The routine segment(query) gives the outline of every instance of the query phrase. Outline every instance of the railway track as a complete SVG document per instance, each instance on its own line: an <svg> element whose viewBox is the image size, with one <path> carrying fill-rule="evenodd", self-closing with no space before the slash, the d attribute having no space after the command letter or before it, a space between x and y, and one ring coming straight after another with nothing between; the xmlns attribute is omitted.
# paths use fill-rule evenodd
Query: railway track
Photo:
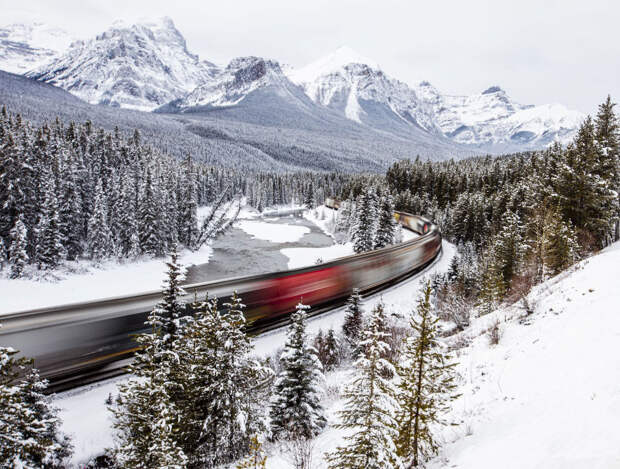
<svg viewBox="0 0 620 469"><path fill-rule="evenodd" d="M207 293L224 301L236 290L245 303L250 334L258 334L283 326L301 298L313 307L309 314L317 315L343 305L354 288L358 288L366 296L385 290L425 269L439 257L441 250L441 236L436 226L424 218L398 211L394 217L406 228L419 234L419 238L370 252L341 258L319 265L286 271L183 286L188 295L183 299L188 302ZM2 316L3 327L0 331L0 344L20 350L23 355L32 357L42 376L50 381L49 393L63 391L123 374L137 347L132 336L145 330L144 323L148 314L160 299L160 291L155 291L134 295L13 313ZM332 209L338 205L332 201Z"/></svg>

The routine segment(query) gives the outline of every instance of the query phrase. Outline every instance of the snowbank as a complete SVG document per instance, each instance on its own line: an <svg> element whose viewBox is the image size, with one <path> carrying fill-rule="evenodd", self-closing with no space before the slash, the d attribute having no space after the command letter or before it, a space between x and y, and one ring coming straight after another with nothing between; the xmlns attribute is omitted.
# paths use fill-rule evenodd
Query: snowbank
<svg viewBox="0 0 620 469"><path fill-rule="evenodd" d="M144 257L129 263L121 263L111 260L95 266L89 261L84 261L68 263L58 275L58 281L40 281L29 279L16 279L0 278L0 295L3 300L0 304L0 314L17 311L132 294L160 289L165 276L165 259ZM202 264L208 262L212 252L211 246L203 246L200 250L193 252L186 250L181 252L180 261L182 265Z"/></svg>
<svg viewBox="0 0 620 469"><path fill-rule="evenodd" d="M254 237L263 240L269 241L275 243L294 242L299 240L306 234L311 232L310 228L303 226L290 225L270 223L262 221L248 220L240 220L235 223L235 227L239 228Z"/></svg>
<svg viewBox="0 0 620 469"><path fill-rule="evenodd" d="M345 244L336 244L331 246L316 248L289 248L281 249L280 252L289 258L288 267L290 269L301 267L314 265L318 258L325 262L338 258L354 254L352 243L347 243Z"/></svg>

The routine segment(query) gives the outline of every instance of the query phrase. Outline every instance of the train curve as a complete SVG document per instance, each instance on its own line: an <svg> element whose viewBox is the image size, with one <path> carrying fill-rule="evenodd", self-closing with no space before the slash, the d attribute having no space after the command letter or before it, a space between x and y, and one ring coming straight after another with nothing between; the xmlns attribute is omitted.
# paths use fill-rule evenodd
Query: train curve
<svg viewBox="0 0 620 469"><path fill-rule="evenodd" d="M415 239L370 252L343 257L318 265L273 273L184 285L186 296L182 299L188 303L207 294L225 300L236 290L246 306L245 314L252 331L261 331L284 323L299 301L312 305L314 314L342 305L355 287L366 293L380 290L416 273L434 261L441 251L441 235L437 226L423 217L396 211L394 216L402 226L421 235ZM0 345L16 348L25 356L32 357L42 376L50 380L52 391L59 391L120 374L137 348L133 337L144 330L147 314L162 299L160 290L138 294L12 313L1 316ZM337 210L338 202L327 198L326 205Z"/></svg>

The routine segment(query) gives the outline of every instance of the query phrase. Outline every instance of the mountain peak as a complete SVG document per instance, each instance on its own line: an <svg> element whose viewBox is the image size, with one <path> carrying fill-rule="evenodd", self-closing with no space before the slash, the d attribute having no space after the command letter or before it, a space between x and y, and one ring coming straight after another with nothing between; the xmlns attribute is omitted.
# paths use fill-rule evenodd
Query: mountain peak
<svg viewBox="0 0 620 469"><path fill-rule="evenodd" d="M491 94L501 92L501 93L505 93L505 91L500 87L496 85L495 85L493 86L492 86L483 91L481 94Z"/></svg>
<svg viewBox="0 0 620 469"><path fill-rule="evenodd" d="M306 66L291 72L291 79L297 83L310 82L321 76L330 74L338 71L351 64L358 64L365 65L370 68L379 69L379 65L374 61L360 54L350 47L345 45L341 46L331 53Z"/></svg>

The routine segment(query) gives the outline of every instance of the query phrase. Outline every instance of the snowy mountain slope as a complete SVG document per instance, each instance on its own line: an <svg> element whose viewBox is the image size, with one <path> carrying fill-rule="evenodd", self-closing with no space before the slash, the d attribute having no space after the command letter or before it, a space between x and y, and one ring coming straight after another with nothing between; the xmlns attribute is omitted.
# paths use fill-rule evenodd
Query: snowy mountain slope
<svg viewBox="0 0 620 469"><path fill-rule="evenodd" d="M535 288L527 298L534 312L527 317L522 308L514 307L500 310L476 320L470 328L461 334L463 340L471 340L471 345L460 351L458 370L462 377L460 390L463 394L453 407L453 419L463 422L460 428L445 430L446 444L441 455L428 467L435 468L481 469L501 467L506 469L541 468L611 468L620 467L617 423L620 419L620 355L616 352L620 338L620 298L617 290L620 260L620 243L616 243L597 255ZM502 321L503 334L498 345L490 346L486 335L481 333L496 320Z"/></svg>
<svg viewBox="0 0 620 469"><path fill-rule="evenodd" d="M469 150L421 128L396 122L397 126L387 125L382 128L378 125L373 125L348 119L335 109L317 104L309 98L302 87L292 82L276 61L255 57L243 57L232 60L224 71L210 82L199 87L184 97L158 109L159 113L176 113L196 117L200 116L228 122L241 122L273 128L315 132L333 143L332 149L342 148L339 142L346 138L349 145L364 142L367 149L388 143L403 148L397 152L409 158L413 154L437 159L468 154ZM373 159L380 165L395 157L380 150L374 153ZM380 110L374 114L379 115L386 110Z"/></svg>
<svg viewBox="0 0 620 469"><path fill-rule="evenodd" d="M247 169L276 171L313 170L364 171L382 172L392 162L411 156L413 149L409 141L375 133L324 108L314 105L301 89L299 108L288 101L274 99L275 94L259 91L252 93L238 105L202 112L189 112L182 114L164 114L136 111L89 104L61 88L23 76L0 71L0 106L6 105L9 111L21 113L23 117L40 124L59 117L66 121L90 121L109 130L119 129L128 136L138 128L145 142L178 158L184 158L189 154L210 164ZM416 147L421 155L436 158L454 156L453 147L420 144ZM305 102L317 114L308 113Z"/></svg>
<svg viewBox="0 0 620 469"><path fill-rule="evenodd" d="M212 78L219 71L213 63L199 60L198 56L188 51L185 40L168 17L152 21L145 21L132 25L116 22L110 29L90 40L76 42L60 57L49 64L27 73L30 77L59 86L92 104L103 104L141 110L151 110L184 94Z"/></svg>
<svg viewBox="0 0 620 469"><path fill-rule="evenodd" d="M420 129L438 138L444 137L458 143L492 151L503 151L542 148L557 140L565 143L571 138L584 116L578 112L569 110L560 105L542 105L538 106L522 105L515 102L499 87L492 87L480 94L469 96L452 96L442 94L427 81L415 86L411 86L386 75L375 62L364 57L347 47L342 47L331 54L298 70L293 69L287 70L291 80L303 87L308 96L316 103L336 110L349 119L383 130L402 133L404 129Z"/></svg>
<svg viewBox="0 0 620 469"><path fill-rule="evenodd" d="M440 136L441 132L433 120L433 110L419 99L415 91L404 83L386 75L375 62L363 57L348 47L341 47L331 54L298 70L290 70L289 75L292 81L303 87L306 93L314 102L338 111L349 119L387 131L393 131L403 126L407 128L413 127Z"/></svg>
<svg viewBox="0 0 620 469"><path fill-rule="evenodd" d="M17 23L0 28L0 70L16 73L24 73L31 69L39 67L53 60L66 50L75 39L64 30L38 22L31 23Z"/></svg>
<svg viewBox="0 0 620 469"><path fill-rule="evenodd" d="M257 57L240 57L232 60L222 73L209 82L198 87L175 103L180 109L200 106L211 107L224 107L236 105L248 95L261 88L272 87L284 95L294 95L277 62Z"/></svg>

